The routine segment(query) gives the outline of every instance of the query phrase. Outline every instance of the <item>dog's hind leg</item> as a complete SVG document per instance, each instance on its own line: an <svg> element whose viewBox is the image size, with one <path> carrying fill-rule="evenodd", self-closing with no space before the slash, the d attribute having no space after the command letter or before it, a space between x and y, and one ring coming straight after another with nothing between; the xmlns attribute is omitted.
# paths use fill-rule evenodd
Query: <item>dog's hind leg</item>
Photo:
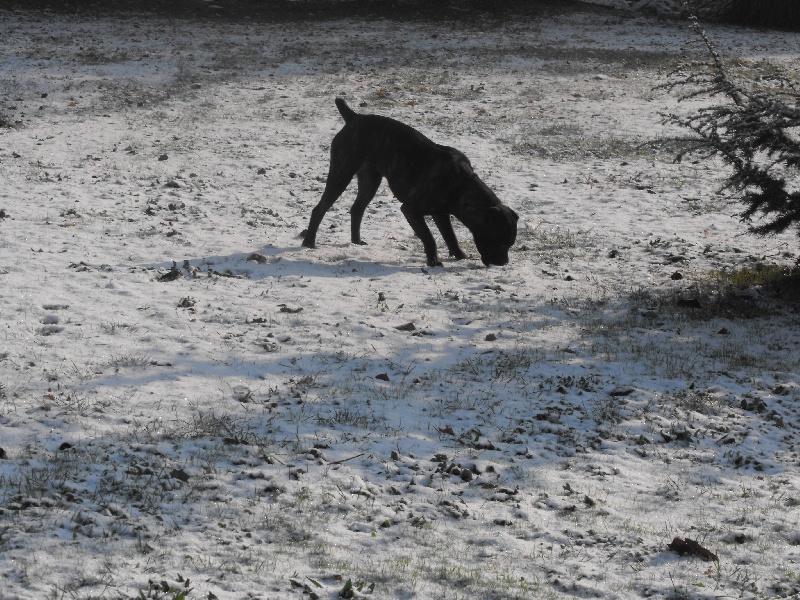
<svg viewBox="0 0 800 600"><path fill-rule="evenodd" d="M458 241L453 229L450 215L447 213L433 214L433 219L443 238L448 248L450 256L454 257L457 261L466 258L466 255L459 246Z"/></svg>
<svg viewBox="0 0 800 600"><path fill-rule="evenodd" d="M351 240L353 244L367 244L361 240L360 231L361 224L364 213L368 205L375 195L379 187L383 177L380 171L369 165L364 165L357 173L358 190L357 197L350 210L351 218Z"/></svg>
<svg viewBox="0 0 800 600"><path fill-rule="evenodd" d="M431 232L425 220L424 216L418 214L411 209L409 204L403 204L401 210L417 236L422 241L425 251L428 266L442 266L442 263L439 261L435 241Z"/></svg>

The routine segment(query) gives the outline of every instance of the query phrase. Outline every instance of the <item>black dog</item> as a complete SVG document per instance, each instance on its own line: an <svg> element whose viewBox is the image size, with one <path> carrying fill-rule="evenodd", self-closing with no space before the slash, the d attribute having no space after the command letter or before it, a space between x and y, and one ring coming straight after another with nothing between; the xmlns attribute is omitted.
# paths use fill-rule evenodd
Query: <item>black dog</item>
<svg viewBox="0 0 800 600"><path fill-rule="evenodd" d="M340 97L334 101L346 124L333 138L329 172L325 189L320 201L312 212L302 245L313 249L319 224L326 213L356 175L358 183L357 197L351 209L351 239L353 244L361 244L360 227L365 210L385 176L392 191L402 204L401 209L416 235L423 241L428 266L441 266L433 236L423 217L431 215L453 257L461 260L466 256L459 246L450 219L450 214L459 219L472 233L484 265L504 265L508 263L508 252L516 238L518 215L502 203L474 172L467 157L456 149L437 144L409 126L387 117L354 113Z"/></svg>

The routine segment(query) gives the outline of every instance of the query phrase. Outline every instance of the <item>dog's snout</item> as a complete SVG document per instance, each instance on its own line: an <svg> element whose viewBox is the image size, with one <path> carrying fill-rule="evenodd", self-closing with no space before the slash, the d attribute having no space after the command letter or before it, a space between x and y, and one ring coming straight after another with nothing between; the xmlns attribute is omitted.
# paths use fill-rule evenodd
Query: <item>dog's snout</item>
<svg viewBox="0 0 800 600"><path fill-rule="evenodd" d="M488 257L490 256L481 255L481 260L486 267L493 266L504 266L508 264L509 258L507 254L501 256L499 255Z"/></svg>

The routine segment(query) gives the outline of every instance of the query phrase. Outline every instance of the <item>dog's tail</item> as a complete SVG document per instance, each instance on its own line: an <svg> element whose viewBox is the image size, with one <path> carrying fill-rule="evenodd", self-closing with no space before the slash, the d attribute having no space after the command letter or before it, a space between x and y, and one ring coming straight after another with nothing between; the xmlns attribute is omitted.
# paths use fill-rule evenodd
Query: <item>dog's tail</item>
<svg viewBox="0 0 800 600"><path fill-rule="evenodd" d="M346 123L352 119L352 118L358 114L350 108L346 103L344 99L338 97L335 99L335 103L341 115Z"/></svg>

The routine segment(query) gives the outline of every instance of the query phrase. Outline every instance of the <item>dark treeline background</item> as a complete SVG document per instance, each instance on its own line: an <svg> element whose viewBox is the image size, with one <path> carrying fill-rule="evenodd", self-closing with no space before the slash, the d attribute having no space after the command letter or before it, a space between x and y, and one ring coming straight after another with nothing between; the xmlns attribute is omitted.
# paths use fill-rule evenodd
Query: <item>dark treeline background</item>
<svg viewBox="0 0 800 600"><path fill-rule="evenodd" d="M334 18L385 18L435 21L443 19L491 19L514 18L521 19L574 10L587 5L575 0L0 0L0 9L22 10L27 9L45 10L57 14L104 15L122 15L134 13L145 13L178 18L211 18L223 20L245 20L268 21L327 19Z"/></svg>
<svg viewBox="0 0 800 600"><path fill-rule="evenodd" d="M800 31L800 0L690 0L688 4L690 11L703 18L748 26L767 27Z"/></svg>
<svg viewBox="0 0 800 600"><path fill-rule="evenodd" d="M521 20L555 12L564 12L589 7L576 0L0 0L0 9L14 10L31 9L46 10L56 14L111 15L136 12L175 17L274 21L337 18L380 18L437 20L444 19L516 19ZM696 14L703 21L716 21L754 27L764 27L800 31L800 0L688 0L688 13Z"/></svg>

